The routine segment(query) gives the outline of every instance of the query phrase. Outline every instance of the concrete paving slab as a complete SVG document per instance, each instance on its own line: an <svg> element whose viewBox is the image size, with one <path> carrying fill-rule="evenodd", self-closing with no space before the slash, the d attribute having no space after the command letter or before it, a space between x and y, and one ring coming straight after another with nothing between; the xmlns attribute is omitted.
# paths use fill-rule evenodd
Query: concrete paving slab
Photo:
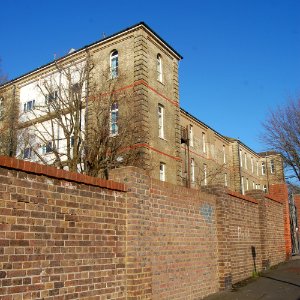
<svg viewBox="0 0 300 300"><path fill-rule="evenodd" d="M218 293L204 298L204 300L300 300L300 256L294 256L290 261L280 264L272 269L262 273L261 276L255 279L251 279L240 284L235 285L232 290Z"/></svg>

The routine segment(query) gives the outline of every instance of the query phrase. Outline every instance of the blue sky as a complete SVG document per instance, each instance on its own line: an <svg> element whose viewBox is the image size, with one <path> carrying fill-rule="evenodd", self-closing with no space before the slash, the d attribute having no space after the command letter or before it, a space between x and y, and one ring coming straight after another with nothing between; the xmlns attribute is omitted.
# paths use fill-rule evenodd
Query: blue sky
<svg viewBox="0 0 300 300"><path fill-rule="evenodd" d="M184 57L179 66L180 94L181 106L195 116L224 135L240 139L255 151L267 150L259 138L262 131L261 123L265 118L269 110L289 100L300 96L300 0L209 0L187 1L95 1L91 0L55 1L12 1L1 1L0 36L0 57L2 61L2 68L8 75L12 79L53 60L55 53L58 57L65 55L71 47L77 49L102 38L103 33L107 36L124 29L141 21L145 22Z"/></svg>

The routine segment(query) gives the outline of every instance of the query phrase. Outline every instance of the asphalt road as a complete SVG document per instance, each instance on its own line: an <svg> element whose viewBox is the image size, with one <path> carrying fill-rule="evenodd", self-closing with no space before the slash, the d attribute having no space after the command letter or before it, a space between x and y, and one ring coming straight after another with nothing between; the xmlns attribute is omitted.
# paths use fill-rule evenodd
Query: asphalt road
<svg viewBox="0 0 300 300"><path fill-rule="evenodd" d="M300 300L300 256L294 256L290 261L283 263L268 271L263 273L259 278L250 280L243 285L234 287L233 290L217 293L203 299L206 300Z"/></svg>

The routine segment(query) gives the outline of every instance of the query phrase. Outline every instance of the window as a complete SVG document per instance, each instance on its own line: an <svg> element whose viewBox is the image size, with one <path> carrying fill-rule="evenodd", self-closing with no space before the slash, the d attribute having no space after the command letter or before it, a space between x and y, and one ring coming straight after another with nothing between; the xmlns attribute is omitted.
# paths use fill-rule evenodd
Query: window
<svg viewBox="0 0 300 300"><path fill-rule="evenodd" d="M267 185L263 185L263 192L266 193L267 193Z"/></svg>
<svg viewBox="0 0 300 300"><path fill-rule="evenodd" d="M266 173L266 169L265 162L262 162L261 164L262 170L261 168L262 172L262 175L265 175Z"/></svg>
<svg viewBox="0 0 300 300"><path fill-rule="evenodd" d="M224 177L224 184L227 188L228 184L227 175L225 172Z"/></svg>
<svg viewBox="0 0 300 300"><path fill-rule="evenodd" d="M189 145L192 147L194 146L194 143L193 139L194 141L193 130L193 125L190 125L189 139L190 143Z"/></svg>
<svg viewBox="0 0 300 300"><path fill-rule="evenodd" d="M118 52L119 51L116 50L112 51L112 52L110 56L110 68L111 78L113 79L117 77L118 77Z"/></svg>
<svg viewBox="0 0 300 300"><path fill-rule="evenodd" d="M164 108L163 106L159 104L158 107L158 120L159 136L160 138L164 138Z"/></svg>
<svg viewBox="0 0 300 300"><path fill-rule="evenodd" d="M157 56L157 80L161 82L162 82L162 61L161 56L159 53Z"/></svg>
<svg viewBox="0 0 300 300"><path fill-rule="evenodd" d="M26 101L28 102L24 103L24 107L23 111L26 112L33 110L35 107L35 100L29 100L31 101Z"/></svg>
<svg viewBox="0 0 300 300"><path fill-rule="evenodd" d="M49 104L56 100L58 96L58 92L56 91L52 91L54 92L51 92L45 95L45 103L48 104Z"/></svg>
<svg viewBox="0 0 300 300"><path fill-rule="evenodd" d="M47 142L44 146L43 144L42 150L43 155L44 154L51 153L53 150L53 145L52 141Z"/></svg>
<svg viewBox="0 0 300 300"><path fill-rule="evenodd" d="M270 170L271 174L274 174L275 172L275 168L274 159L271 159L270 162Z"/></svg>
<svg viewBox="0 0 300 300"><path fill-rule="evenodd" d="M245 169L247 170L248 165L247 164L247 153L244 153L244 159Z"/></svg>
<svg viewBox="0 0 300 300"><path fill-rule="evenodd" d="M110 118L110 132L111 136L114 136L118 134L118 104L119 103L115 102L111 105Z"/></svg>
<svg viewBox="0 0 300 300"><path fill-rule="evenodd" d="M242 177L241 180L241 191L243 195L245 194L244 183L244 177Z"/></svg>
<svg viewBox="0 0 300 300"><path fill-rule="evenodd" d="M223 147L223 163L226 164L226 150L224 144Z"/></svg>
<svg viewBox="0 0 300 300"><path fill-rule="evenodd" d="M255 182L253 180L252 187L253 191L255 188Z"/></svg>
<svg viewBox="0 0 300 300"><path fill-rule="evenodd" d="M251 172L254 173L254 166L253 157L251 157Z"/></svg>
<svg viewBox="0 0 300 300"><path fill-rule="evenodd" d="M3 118L4 114L4 98L2 97L0 97L0 120Z"/></svg>
<svg viewBox="0 0 300 300"><path fill-rule="evenodd" d="M165 164L161 162L160 165L160 179L161 181L165 181Z"/></svg>
<svg viewBox="0 0 300 300"><path fill-rule="evenodd" d="M259 164L257 160L256 163L257 176L259 176Z"/></svg>
<svg viewBox="0 0 300 300"><path fill-rule="evenodd" d="M73 147L74 147L74 145L75 139L73 134L70 138L70 146Z"/></svg>
<svg viewBox="0 0 300 300"><path fill-rule="evenodd" d="M191 160L191 182L195 182L195 163L193 157Z"/></svg>
<svg viewBox="0 0 300 300"><path fill-rule="evenodd" d="M246 191L250 190L249 189L249 181L247 177L246 182Z"/></svg>
<svg viewBox="0 0 300 300"><path fill-rule="evenodd" d="M202 148L204 154L205 152L206 154L206 139L204 131L202 134L202 144L203 150Z"/></svg>
<svg viewBox="0 0 300 300"><path fill-rule="evenodd" d="M32 155L32 148L30 147L28 147L24 149L23 158L24 159L30 159Z"/></svg>
<svg viewBox="0 0 300 300"><path fill-rule="evenodd" d="M239 152L240 166L241 167L243 167L242 152L242 151L240 148Z"/></svg>
<svg viewBox="0 0 300 300"><path fill-rule="evenodd" d="M207 166L205 163L203 167L204 179L204 185L207 185Z"/></svg>

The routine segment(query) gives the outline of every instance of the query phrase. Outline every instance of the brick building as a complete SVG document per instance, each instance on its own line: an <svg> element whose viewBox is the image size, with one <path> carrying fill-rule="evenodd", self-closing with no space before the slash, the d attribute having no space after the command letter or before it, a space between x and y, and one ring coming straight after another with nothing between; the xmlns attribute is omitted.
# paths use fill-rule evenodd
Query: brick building
<svg viewBox="0 0 300 300"><path fill-rule="evenodd" d="M47 95L40 95L34 90L38 83L56 72L57 64L65 66L75 61L85 63L88 59L92 61L94 66L86 79L84 87L83 102L92 98L96 95L103 92L112 93L111 89L106 91L103 83L114 82L114 90L132 92L135 100L129 105L136 128L140 131L134 137L132 146L139 151L140 157L138 165L148 171L151 177L175 184L190 186L196 188L214 183L220 183L235 191L244 194L247 190L262 189L267 192L271 184L284 182L282 159L278 154L272 152L266 153L256 153L240 141L224 136L208 126L180 107L179 102L178 63L183 57L143 22L133 26L78 50L73 50L67 55L28 73L10 81L0 87L0 108L2 132L8 136L6 155L15 153L19 157L27 160L41 162L41 158L46 154L50 144L39 145L38 155L34 157L28 147L20 151L16 138L17 128L28 126L24 117L32 112L42 102L52 101L56 94L52 92ZM114 134L118 124L117 114L119 109L121 116L123 110L120 106L110 110L110 129ZM58 127L56 135L60 135L61 147L67 147L67 138ZM14 111L6 118L4 112L11 103L16 104ZM85 112L88 105L82 108L85 116L90 114ZM109 73L108 79L102 73ZM41 125L45 121L38 119Z"/></svg>

